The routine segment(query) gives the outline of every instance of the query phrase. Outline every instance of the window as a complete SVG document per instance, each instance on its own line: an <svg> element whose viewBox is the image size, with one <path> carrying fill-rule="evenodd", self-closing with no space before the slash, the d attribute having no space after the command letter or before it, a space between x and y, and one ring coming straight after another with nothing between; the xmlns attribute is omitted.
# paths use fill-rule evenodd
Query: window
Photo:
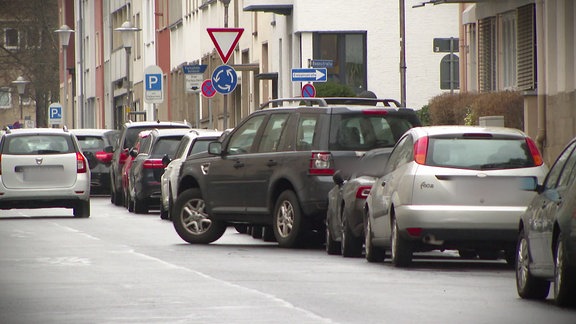
<svg viewBox="0 0 576 324"><path fill-rule="evenodd" d="M5 28L4 31L4 43L6 48L9 49L17 49L19 46L20 41L19 37L19 33L17 29L11 28Z"/></svg>
<svg viewBox="0 0 576 324"><path fill-rule="evenodd" d="M231 138L228 147L228 153L232 155L237 154L250 153L256 137L256 135L266 116L264 115L259 115L250 119L246 122L241 125L237 132L234 133Z"/></svg>
<svg viewBox="0 0 576 324"><path fill-rule="evenodd" d="M289 115L287 114L272 114L264 130L261 141L259 147L258 152L272 152L277 151L281 138L282 133L287 120Z"/></svg>
<svg viewBox="0 0 576 324"><path fill-rule="evenodd" d="M5 88L0 88L0 109L12 108L11 102L12 98L11 97L10 88L4 87Z"/></svg>
<svg viewBox="0 0 576 324"><path fill-rule="evenodd" d="M521 90L534 90L536 87L536 50L535 5L531 4L518 8L517 27L517 56L517 87Z"/></svg>
<svg viewBox="0 0 576 324"><path fill-rule="evenodd" d="M478 40L478 83L480 92L487 92L496 90L496 38L495 34L496 30L495 17L489 17L479 21Z"/></svg>
<svg viewBox="0 0 576 324"><path fill-rule="evenodd" d="M330 81L346 85L358 93L365 91L367 86L366 67L366 33L316 33L314 36L314 52L313 54L315 59L330 61L332 62L331 66L327 66L328 76L328 81Z"/></svg>
<svg viewBox="0 0 576 324"><path fill-rule="evenodd" d="M558 180L562 171L567 163L570 157L571 152L573 151L576 145L576 141L563 151L554 164L550 170L546 180L545 179L544 187L547 189L552 189L557 187Z"/></svg>
<svg viewBox="0 0 576 324"><path fill-rule="evenodd" d="M306 151L312 149L314 141L314 135L316 132L315 128L316 128L318 115L301 115L298 125L297 138L296 146L296 150L301 151Z"/></svg>

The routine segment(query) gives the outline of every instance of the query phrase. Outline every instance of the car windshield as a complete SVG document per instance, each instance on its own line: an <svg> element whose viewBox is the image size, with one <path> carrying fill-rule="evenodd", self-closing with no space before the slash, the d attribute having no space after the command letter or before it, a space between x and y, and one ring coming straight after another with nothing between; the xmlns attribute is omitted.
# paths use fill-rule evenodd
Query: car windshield
<svg viewBox="0 0 576 324"><path fill-rule="evenodd" d="M76 152L70 136L43 134L31 134L29 135L11 136L6 139L3 150L4 154L22 155L37 154L56 154L71 153Z"/></svg>
<svg viewBox="0 0 576 324"><path fill-rule="evenodd" d="M330 137L330 150L360 150L367 151L375 148L388 147L393 147L399 138L409 129L415 126L407 119L396 116L385 114L368 114L361 113L357 114L345 114L335 115L332 119Z"/></svg>
<svg viewBox="0 0 576 324"><path fill-rule="evenodd" d="M533 159L525 139L504 139L488 138L484 139L474 138L429 138L428 151L426 161L426 165L443 167L450 167L479 170L524 168L535 166Z"/></svg>

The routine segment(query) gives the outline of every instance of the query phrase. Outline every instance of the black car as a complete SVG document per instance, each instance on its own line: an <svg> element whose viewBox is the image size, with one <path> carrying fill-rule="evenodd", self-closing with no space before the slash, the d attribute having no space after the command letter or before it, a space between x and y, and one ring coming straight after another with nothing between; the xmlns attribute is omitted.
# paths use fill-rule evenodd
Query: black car
<svg viewBox="0 0 576 324"><path fill-rule="evenodd" d="M81 148L88 161L91 173L91 194L110 194L111 187L110 182L110 169L113 153L113 147L117 142L120 135L120 130L104 129L71 129L70 132L74 134L77 138Z"/></svg>
<svg viewBox="0 0 576 324"><path fill-rule="evenodd" d="M139 133L144 130L172 128L183 128L190 129L191 127L188 123L152 121L147 121L145 122L128 122L124 124L118 142L114 147L112 161L110 168L111 190L111 202L118 206L122 206L124 203L124 197L122 185L122 169L125 162L129 155L129 151L135 143Z"/></svg>
<svg viewBox="0 0 576 324"><path fill-rule="evenodd" d="M128 178L128 183L129 187L128 191L129 203L133 206L129 210L139 213L148 213L150 208L160 208L161 198L161 177L164 172L165 165L162 159L172 159L179 145L182 138L185 134L190 133L188 129L177 128L173 129L156 129L151 131L147 137L143 137L139 150L131 149L130 154L134 159L130 168Z"/></svg>
<svg viewBox="0 0 576 324"><path fill-rule="evenodd" d="M326 250L328 254L341 254L345 257L361 257L364 240L364 207L366 199L372 186L380 176L384 175L385 166L392 149L392 147L373 149L362 156L354 173L349 176L338 170L333 175L334 186L328 194L328 209L326 219Z"/></svg>
<svg viewBox="0 0 576 324"><path fill-rule="evenodd" d="M306 245L312 234L324 235L326 213L328 205L327 194L333 186L332 175L336 169L353 170L359 158L365 152L378 147L392 147L405 131L421 124L413 109L390 106L398 102L389 99L341 98L292 98L271 101L268 106L278 106L288 102L297 103L287 106L265 108L249 115L221 142L209 143L209 156L185 160L181 168L177 198L172 219L175 229L182 239L190 243L210 243L221 237L228 225L253 225L271 227L280 246L291 247Z"/></svg>
<svg viewBox="0 0 576 324"><path fill-rule="evenodd" d="M519 233L516 257L516 278L517 290L520 297L528 299L546 299L549 293L550 283L553 282L553 298L558 306L576 306L576 137L566 147L556 160L542 185L537 185L537 180L533 179L526 185L525 189L535 190L538 194L532 201L521 218L519 226Z"/></svg>

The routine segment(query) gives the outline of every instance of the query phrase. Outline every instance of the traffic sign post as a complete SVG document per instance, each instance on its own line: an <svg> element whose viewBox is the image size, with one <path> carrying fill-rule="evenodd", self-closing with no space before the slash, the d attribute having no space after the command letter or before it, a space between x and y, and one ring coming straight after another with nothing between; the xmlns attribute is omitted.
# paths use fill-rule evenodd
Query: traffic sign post
<svg viewBox="0 0 576 324"><path fill-rule="evenodd" d="M59 103L53 103L49 106L48 111L49 120L48 121L49 125L57 125L62 124L62 118L63 120L62 111L62 105Z"/></svg>
<svg viewBox="0 0 576 324"><path fill-rule="evenodd" d="M164 98L163 93L163 73L160 67L153 65L147 67L144 72L145 76L145 94L144 99L146 103L151 103L155 104L158 103L162 103Z"/></svg>
<svg viewBox="0 0 576 324"><path fill-rule="evenodd" d="M327 82L327 68L297 68L292 70L292 82Z"/></svg>

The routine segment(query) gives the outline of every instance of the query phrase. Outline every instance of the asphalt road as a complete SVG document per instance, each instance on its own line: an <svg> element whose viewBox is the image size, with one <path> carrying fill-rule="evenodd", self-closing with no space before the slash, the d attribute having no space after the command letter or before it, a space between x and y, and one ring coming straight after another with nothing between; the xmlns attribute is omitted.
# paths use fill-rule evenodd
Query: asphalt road
<svg viewBox="0 0 576 324"><path fill-rule="evenodd" d="M410 269L396 269L387 262L372 265L363 259L351 259L328 255L321 249L288 250L238 233L231 227L219 241L209 245L190 245L179 239L170 222L161 220L158 214L135 215L122 208L113 206L108 197L92 198L92 216L87 219L74 219L70 209L21 210L0 210L0 324L23 323L492 323L576 323L576 310L558 308L549 301L539 302L521 300L516 294L513 270L502 261L462 261L450 253L423 254Z"/></svg>

